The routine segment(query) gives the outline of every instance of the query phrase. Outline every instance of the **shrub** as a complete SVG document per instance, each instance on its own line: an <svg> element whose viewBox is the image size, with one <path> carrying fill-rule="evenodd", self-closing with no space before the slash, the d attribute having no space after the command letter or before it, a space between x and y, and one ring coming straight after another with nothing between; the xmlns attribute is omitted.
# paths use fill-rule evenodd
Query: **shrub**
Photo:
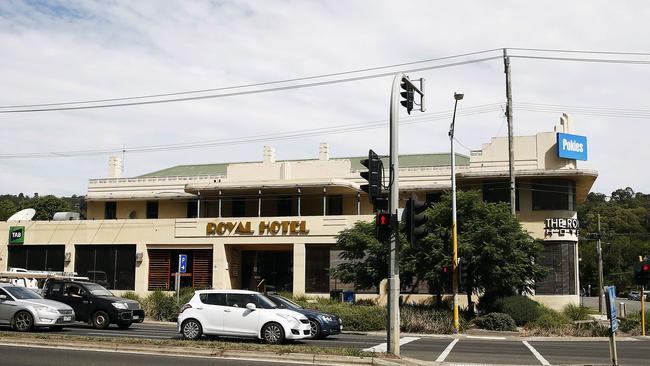
<svg viewBox="0 0 650 366"><path fill-rule="evenodd" d="M132 291L126 291L128 292L124 292L120 297L137 301L140 303L142 303L142 298L136 293Z"/></svg>
<svg viewBox="0 0 650 366"><path fill-rule="evenodd" d="M641 312L637 312L633 313L629 313L627 317L620 319L619 329L624 332L628 333L632 335L641 335ZM650 312L646 312L646 334L650 333Z"/></svg>
<svg viewBox="0 0 650 366"><path fill-rule="evenodd" d="M515 321L518 326L523 326L533 321L537 320L540 316L540 304L525 296L511 296L509 297L503 298L496 301L494 306L495 312L499 312L507 314Z"/></svg>
<svg viewBox="0 0 650 366"><path fill-rule="evenodd" d="M178 309L174 295L169 295L166 293L158 290L151 293L144 299L142 303L145 315L159 321L170 321L174 320L178 314Z"/></svg>
<svg viewBox="0 0 650 366"><path fill-rule="evenodd" d="M589 316L592 312L592 310L586 307L580 306L573 304L568 304L563 308L562 312L565 316L573 321L588 320L592 318Z"/></svg>
<svg viewBox="0 0 650 366"><path fill-rule="evenodd" d="M539 317L535 320L527 324L527 327L530 331L532 328L534 334L545 335L564 335L573 334L573 329L571 320L561 313L541 305L539 308Z"/></svg>
<svg viewBox="0 0 650 366"><path fill-rule="evenodd" d="M577 324L576 323L573 335L575 336L596 337L604 337L609 336L609 326L595 321L593 322Z"/></svg>
<svg viewBox="0 0 650 366"><path fill-rule="evenodd" d="M516 323L510 315L503 313L489 313L485 315L475 319L473 322L477 327L488 330L501 331L516 331Z"/></svg>
<svg viewBox="0 0 650 366"><path fill-rule="evenodd" d="M405 332L422 333L449 334L454 333L453 322L453 313L449 311L443 311L436 309L433 305L412 304L404 304L400 309L401 330ZM464 319L462 319L461 328L465 328Z"/></svg>
<svg viewBox="0 0 650 366"><path fill-rule="evenodd" d="M195 289L191 287L186 287L188 288L181 288L179 292L179 298L177 306L177 307L180 312L180 307L189 302L194 295L195 291ZM175 293L174 295L173 294L175 300Z"/></svg>

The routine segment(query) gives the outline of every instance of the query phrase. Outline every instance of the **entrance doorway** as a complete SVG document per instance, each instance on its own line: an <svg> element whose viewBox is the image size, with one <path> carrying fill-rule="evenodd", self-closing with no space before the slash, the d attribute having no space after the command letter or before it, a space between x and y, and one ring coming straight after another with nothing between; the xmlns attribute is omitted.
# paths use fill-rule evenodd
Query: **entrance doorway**
<svg viewBox="0 0 650 366"><path fill-rule="evenodd" d="M264 251L258 250L242 250L241 254L242 260L241 271L242 275L241 288L246 289L263 292L270 291L286 291L291 292L293 289L293 251L268 250Z"/></svg>

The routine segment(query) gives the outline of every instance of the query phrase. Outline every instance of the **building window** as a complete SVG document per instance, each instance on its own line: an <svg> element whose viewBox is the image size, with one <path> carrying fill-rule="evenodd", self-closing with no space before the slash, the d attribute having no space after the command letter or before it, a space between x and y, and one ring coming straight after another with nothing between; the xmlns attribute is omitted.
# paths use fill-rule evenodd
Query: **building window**
<svg viewBox="0 0 650 366"><path fill-rule="evenodd" d="M244 198L233 198L232 201L232 216L235 217L245 217L246 215L246 203Z"/></svg>
<svg viewBox="0 0 650 366"><path fill-rule="evenodd" d="M542 265L550 269L549 273L546 278L536 283L535 290L536 294L541 295L577 295L576 282L576 265L575 261L577 244L574 242L556 242L548 241L544 243L544 249L540 261Z"/></svg>
<svg viewBox="0 0 650 366"><path fill-rule="evenodd" d="M105 209L104 218L107 219L116 219L116 210L117 212L116 206L117 206L115 201L108 201L110 202L105 202Z"/></svg>
<svg viewBox="0 0 650 366"><path fill-rule="evenodd" d="M575 204L575 182L566 180L546 180L542 181L534 182L531 184L532 196L532 210L566 210L571 211L575 210L576 205Z"/></svg>
<svg viewBox="0 0 650 366"><path fill-rule="evenodd" d="M28 270L43 271L63 271L64 265L64 257L65 245L8 245L8 261L7 266L11 268L23 268Z"/></svg>
<svg viewBox="0 0 650 366"><path fill-rule="evenodd" d="M188 201L187 204L187 210L186 217L189 218L197 218L198 201Z"/></svg>
<svg viewBox="0 0 650 366"><path fill-rule="evenodd" d="M158 214L159 202L157 201L147 201L146 204L146 218L149 219L156 219L158 218Z"/></svg>
<svg viewBox="0 0 650 366"><path fill-rule="evenodd" d="M99 284L109 289L120 290L134 290L135 278L135 261L136 245L82 245L75 245L75 271L81 276L89 277L90 280Z"/></svg>
<svg viewBox="0 0 650 366"><path fill-rule="evenodd" d="M278 198L277 205L277 215L280 216L293 216L292 205L292 201L291 197L286 196L282 196Z"/></svg>
<svg viewBox="0 0 650 366"><path fill-rule="evenodd" d="M342 215L343 213L343 196L341 195L330 195L332 196L327 196L327 215Z"/></svg>
<svg viewBox="0 0 650 366"><path fill-rule="evenodd" d="M483 182L482 187L483 201L490 203L510 203L510 183L501 181L494 181L490 182ZM517 183L515 193L515 210L519 212L520 190L519 186Z"/></svg>
<svg viewBox="0 0 650 366"><path fill-rule="evenodd" d="M305 262L305 291L313 293L325 293L329 292L329 286L330 278L329 274L330 264L330 250L329 246L315 245L306 245Z"/></svg>
<svg viewBox="0 0 650 366"><path fill-rule="evenodd" d="M187 255L187 263L186 272L180 274L180 288L191 287L198 289L212 288L212 250L206 250L192 249L184 250L176 249L172 250L164 249L150 249L148 252L149 263L148 286L148 291L159 290L173 290L175 286L176 273L178 269L179 254Z"/></svg>

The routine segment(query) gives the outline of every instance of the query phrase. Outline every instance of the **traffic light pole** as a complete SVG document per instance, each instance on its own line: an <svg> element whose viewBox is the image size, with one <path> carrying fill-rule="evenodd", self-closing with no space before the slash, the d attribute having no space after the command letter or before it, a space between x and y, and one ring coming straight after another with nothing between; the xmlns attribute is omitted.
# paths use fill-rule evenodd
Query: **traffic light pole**
<svg viewBox="0 0 650 366"><path fill-rule="evenodd" d="M388 353L398 356L400 355L400 331L399 298L400 293L399 268L399 259L398 234L399 232L396 221L398 216L399 198L399 170L398 153L400 90L400 86L404 73L398 73L394 79L391 92L390 111L390 150L389 179L390 185L389 208L391 216L395 218L390 238L390 251L388 305L389 319L388 323L387 346Z"/></svg>

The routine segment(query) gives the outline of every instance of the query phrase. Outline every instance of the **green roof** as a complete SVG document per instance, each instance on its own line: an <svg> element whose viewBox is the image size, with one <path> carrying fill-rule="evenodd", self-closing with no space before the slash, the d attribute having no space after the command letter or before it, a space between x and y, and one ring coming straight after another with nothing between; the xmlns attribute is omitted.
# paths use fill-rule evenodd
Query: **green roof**
<svg viewBox="0 0 650 366"><path fill-rule="evenodd" d="M180 165L149 173L139 176L139 178L156 177L181 176L216 175L226 175L227 167L230 163L221 163L218 164ZM439 153L437 154L418 154L400 155L399 160L399 164L400 168L424 167L435 167L450 166L450 153ZM344 157L342 158L333 158L330 160L350 160L352 169L359 170L364 168L359 161L367 157ZM461 154L456 154L456 164L462 166L469 165L469 157ZM285 160L288 161L310 161L306 159L304 160Z"/></svg>

